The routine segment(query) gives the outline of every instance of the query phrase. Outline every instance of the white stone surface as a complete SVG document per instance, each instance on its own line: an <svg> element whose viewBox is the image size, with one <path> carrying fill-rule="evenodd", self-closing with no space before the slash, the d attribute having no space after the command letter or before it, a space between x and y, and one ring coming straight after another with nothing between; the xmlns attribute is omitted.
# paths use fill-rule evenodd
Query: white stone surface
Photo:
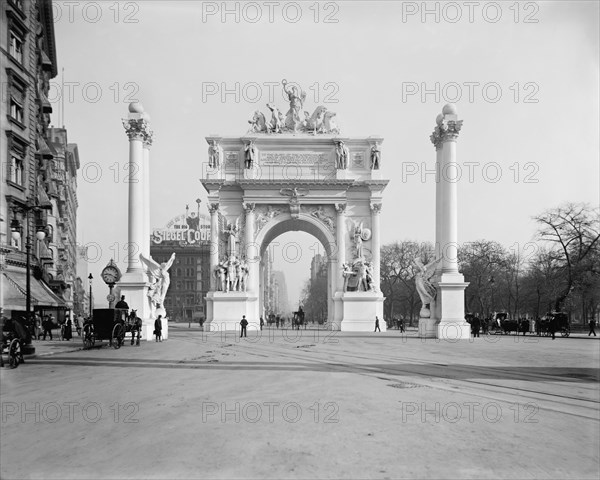
<svg viewBox="0 0 600 480"><path fill-rule="evenodd" d="M255 311L258 304L258 298L248 292L208 292L206 297L208 314L204 327L204 331L218 331L239 330L242 317L244 314L249 323L248 328L255 323L258 323L259 319Z"/></svg>
<svg viewBox="0 0 600 480"><path fill-rule="evenodd" d="M375 329L375 317L378 316L380 321L379 324L381 332L386 332L386 324L383 318L383 304L384 298L381 293L367 292L345 292L340 297L342 309L342 321L339 323L334 321L333 330L360 332L373 332Z"/></svg>

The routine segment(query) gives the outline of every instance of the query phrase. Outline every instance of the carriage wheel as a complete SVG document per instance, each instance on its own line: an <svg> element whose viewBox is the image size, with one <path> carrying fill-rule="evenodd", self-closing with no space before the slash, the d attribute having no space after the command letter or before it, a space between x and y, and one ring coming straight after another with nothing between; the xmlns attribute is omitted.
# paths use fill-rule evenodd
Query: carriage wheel
<svg viewBox="0 0 600 480"><path fill-rule="evenodd" d="M19 339L13 339L10 343L8 351L9 364L10 368L16 368L23 359L21 351L21 343Z"/></svg>
<svg viewBox="0 0 600 480"><path fill-rule="evenodd" d="M83 329L83 340L84 348L87 349L93 347L94 343L94 336L90 325L86 325Z"/></svg>
<svg viewBox="0 0 600 480"><path fill-rule="evenodd" d="M112 345L115 349L119 349L121 346L123 342L124 334L124 326L119 323L118 323L114 325L112 333Z"/></svg>
<svg viewBox="0 0 600 480"><path fill-rule="evenodd" d="M570 333L569 329L565 328L564 327L561 331L561 335L564 337L568 337Z"/></svg>

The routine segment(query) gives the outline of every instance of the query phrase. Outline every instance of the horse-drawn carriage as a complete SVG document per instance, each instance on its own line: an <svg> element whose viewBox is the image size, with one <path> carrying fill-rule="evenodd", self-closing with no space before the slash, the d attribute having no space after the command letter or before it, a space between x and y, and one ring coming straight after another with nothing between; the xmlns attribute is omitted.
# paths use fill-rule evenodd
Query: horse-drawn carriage
<svg viewBox="0 0 600 480"><path fill-rule="evenodd" d="M487 324L488 330L486 333L493 334L504 334L506 335L514 332L516 334L522 333L524 334L530 332L529 320L521 320L509 319L508 312L498 312L494 318Z"/></svg>
<svg viewBox="0 0 600 480"><path fill-rule="evenodd" d="M4 367L4 357L6 354L8 365L12 368L16 368L20 363L24 363L24 360L21 348L27 339L27 333L21 324L11 319L3 318L2 333L2 342L0 346L0 366Z"/></svg>
<svg viewBox="0 0 600 480"><path fill-rule="evenodd" d="M109 309L94 309L92 317L84 322L83 331L83 338L84 348L88 349L94 346L97 340L108 340L110 345L117 349L121 347L124 343L126 334L131 334L131 345L139 346L141 337L142 320L136 314L136 310L132 310L129 314L127 309Z"/></svg>
<svg viewBox="0 0 600 480"><path fill-rule="evenodd" d="M561 336L566 337L570 336L570 326L568 314L564 312L550 312L539 321L538 332L539 335L548 336L552 335L552 332L560 332Z"/></svg>

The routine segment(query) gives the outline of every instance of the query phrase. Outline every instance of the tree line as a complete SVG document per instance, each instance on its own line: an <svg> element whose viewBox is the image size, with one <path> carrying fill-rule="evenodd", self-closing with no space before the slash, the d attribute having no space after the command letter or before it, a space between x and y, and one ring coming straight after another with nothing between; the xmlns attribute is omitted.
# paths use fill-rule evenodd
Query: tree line
<svg viewBox="0 0 600 480"><path fill-rule="evenodd" d="M459 246L458 251L459 268L469 285L465 292L465 312L487 317L498 311L506 311L511 318L540 317L551 311L565 311L574 319L579 319L584 322L597 317L600 311L600 211L582 203L568 203L533 217L538 227L535 242L506 247L493 240L478 240ZM434 259L434 246L430 243L419 243L406 240L384 245L381 250L381 290L385 297L384 308L386 320L402 317L412 323L417 321L421 305L414 281L415 272L414 259L420 257L425 264Z"/></svg>

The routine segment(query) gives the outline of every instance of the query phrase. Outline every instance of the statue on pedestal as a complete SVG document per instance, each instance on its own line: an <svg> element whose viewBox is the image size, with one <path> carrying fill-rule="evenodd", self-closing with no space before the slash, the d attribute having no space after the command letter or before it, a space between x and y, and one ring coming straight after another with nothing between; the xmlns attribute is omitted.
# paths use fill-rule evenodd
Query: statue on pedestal
<svg viewBox="0 0 600 480"><path fill-rule="evenodd" d="M423 264L420 258L414 259L414 264L417 268L417 272L415 276L415 280L416 288L422 302L422 307L420 311L420 318L428 318L431 316L430 305L436 298L436 289L430 281L430 280L434 273L437 263L442 259L437 259L432 261L426 265Z"/></svg>
<svg viewBox="0 0 600 480"><path fill-rule="evenodd" d="M140 254L139 258L144 266L146 267L147 273L152 280L151 284L148 291L148 296L150 300L152 308L152 316L153 318L157 308L158 309L163 307L167 291L170 284L170 276L168 272L174 261L176 255L174 252L168 261L159 264L151 258L145 258L143 254Z"/></svg>

